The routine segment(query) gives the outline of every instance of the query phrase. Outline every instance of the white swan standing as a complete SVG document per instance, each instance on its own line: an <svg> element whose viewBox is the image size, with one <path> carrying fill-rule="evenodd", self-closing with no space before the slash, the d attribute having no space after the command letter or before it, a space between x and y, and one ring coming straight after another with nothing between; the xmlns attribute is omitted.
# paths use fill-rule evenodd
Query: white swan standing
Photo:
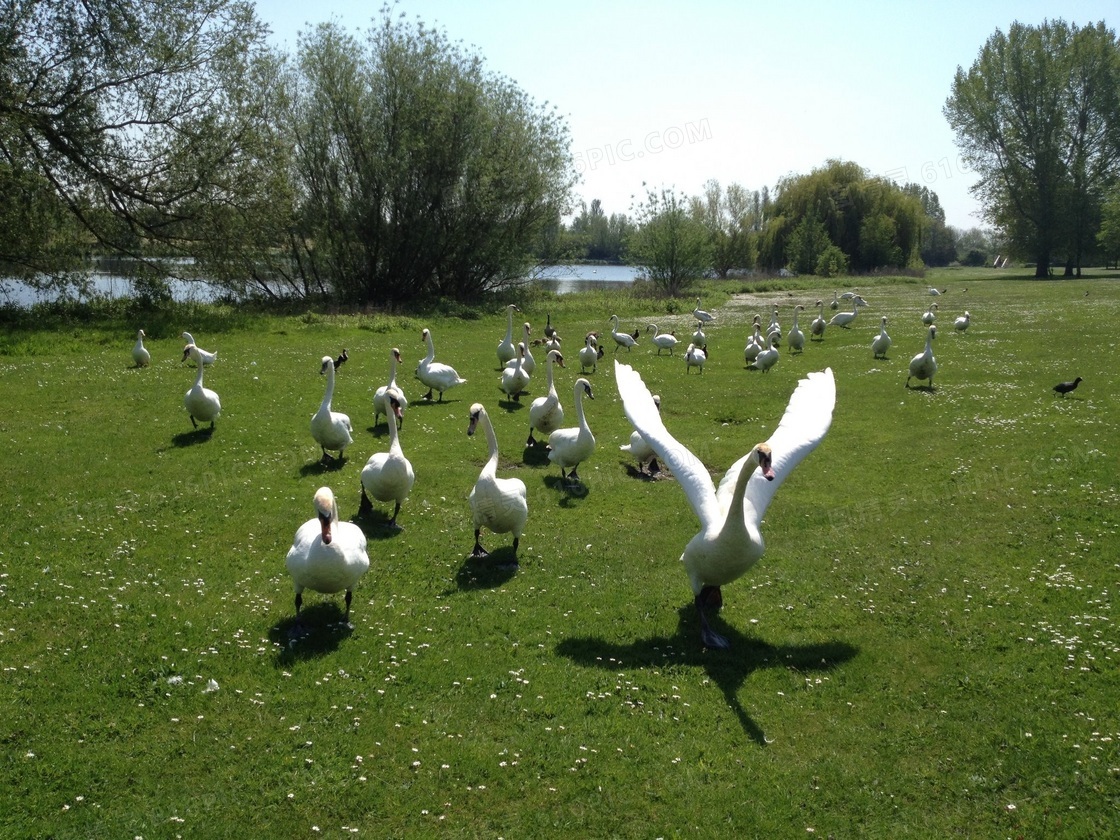
<svg viewBox="0 0 1120 840"><path fill-rule="evenodd" d="M480 543L481 530L484 526L495 533L512 533L515 562L520 537L524 531L528 515L527 491L524 482L517 478L497 478L496 473L499 456L498 444L492 424L483 406L477 403L471 406L467 436L473 436L479 424L484 428L489 448L489 457L469 495L469 500L474 528L475 544L470 557L477 558L489 555Z"/></svg>
<svg viewBox="0 0 1120 840"><path fill-rule="evenodd" d="M728 648L728 640L711 629L704 608L718 608L722 602L721 587L736 580L755 564L765 550L760 528L762 519L777 489L794 468L822 441L830 425L835 401L835 383L831 368L810 374L799 382L776 430L768 440L755 446L728 469L717 489L702 462L668 432L641 377L630 367L615 361L615 377L627 417L676 477L700 523L700 530L685 547L681 559L689 578L700 620L702 642L709 648Z"/></svg>
<svg viewBox="0 0 1120 840"><path fill-rule="evenodd" d="M756 322L754 325L754 332L752 336L748 341L744 349L744 359L747 364L754 362L758 355L766 346L762 339L760 323Z"/></svg>
<svg viewBox="0 0 1120 840"><path fill-rule="evenodd" d="M958 331L963 332L969 328L970 324L970 313L966 310L963 315L955 319L954 324L954 328Z"/></svg>
<svg viewBox="0 0 1120 840"><path fill-rule="evenodd" d="M645 462L649 461L648 476L655 476L660 470L656 457L656 453L641 433L635 429L631 434L629 442L619 447L621 451L628 452L637 460L639 474L647 474L644 469ZM660 412L661 397L655 394L652 398L656 407Z"/></svg>
<svg viewBox="0 0 1120 840"><path fill-rule="evenodd" d="M886 333L887 317L882 315L881 320L880 334L873 339L871 346L873 353L873 358L878 359L885 359L892 342L891 337Z"/></svg>
<svg viewBox="0 0 1120 840"><path fill-rule="evenodd" d="M707 342L707 337L703 330L701 322L697 322L697 327L692 336L691 341L694 344L698 346L704 346Z"/></svg>
<svg viewBox="0 0 1120 840"><path fill-rule="evenodd" d="M909 363L909 374L905 385L909 389L911 377L920 380L928 380L928 386L932 389L932 381L937 369L936 360L932 351L932 343L936 336L936 325L930 325L924 351L914 356Z"/></svg>
<svg viewBox="0 0 1120 840"><path fill-rule="evenodd" d="M321 363L320 375L327 375L325 392L319 409L312 417L310 423L311 434L322 450L322 460L326 461L330 457L327 450L338 451L338 461L342 461L344 449L352 443L352 425L348 415L332 410L331 405L335 384L335 361L329 356L323 356Z"/></svg>
<svg viewBox="0 0 1120 840"><path fill-rule="evenodd" d="M792 324L790 331L787 337L787 343L791 351L802 352L805 345L805 336L798 323L798 313L804 311L805 307L799 304L795 306Z"/></svg>
<svg viewBox="0 0 1120 840"><path fill-rule="evenodd" d="M403 502L407 500L415 480L415 475L412 465L404 455L400 444L395 417L391 416L388 423L390 442L389 451L375 453L369 458L361 473L362 494L360 512L364 513L373 509L369 496L381 502L392 501L396 504L389 524L394 527ZM401 409L396 392L390 392L388 398L392 415L399 415Z"/></svg>
<svg viewBox="0 0 1120 840"><path fill-rule="evenodd" d="M467 380L461 378L455 369L449 365L434 361L435 351L434 344L430 330L425 327L422 332L422 339L426 342L428 351L426 356L418 365L415 375L429 389L422 399L431 401L433 391L439 391L438 401L442 402L444 392L459 385L465 384Z"/></svg>
<svg viewBox="0 0 1120 840"><path fill-rule="evenodd" d="M698 367L700 375L703 373L703 369L707 359L706 347L698 347L690 343L685 353L686 369L686 375L693 366Z"/></svg>
<svg viewBox="0 0 1120 840"><path fill-rule="evenodd" d="M214 422L219 415L221 410L220 400L217 393L203 386L203 375L205 366L199 354L198 348L191 344L187 346L186 354L196 363L198 369L194 386L185 393L184 400L184 405L190 416L193 428L198 428L198 421L210 422L211 431L214 427Z"/></svg>
<svg viewBox="0 0 1120 840"><path fill-rule="evenodd" d="M504 367L506 364L517 356L517 348L513 341L513 313L521 310L514 304L508 304L507 309L508 321L506 335L499 343L497 347L497 356L499 363L499 367Z"/></svg>
<svg viewBox="0 0 1120 840"><path fill-rule="evenodd" d="M850 328L851 323L855 320L859 313L859 306L858 299L853 299L851 303L853 308L851 312L839 312L830 319L829 325L838 326L844 328Z"/></svg>
<svg viewBox="0 0 1120 840"><path fill-rule="evenodd" d="M307 521L298 528L286 558L286 568L292 579L295 590L295 607L298 620L302 605L302 594L305 588L328 595L345 590L346 617L349 617L353 588L370 566L367 550L367 539L361 529L353 523L340 521L337 502L330 487L320 487L314 495L315 518Z"/></svg>
<svg viewBox="0 0 1120 840"><path fill-rule="evenodd" d="M398 348L392 348L389 357L390 365L388 382L376 390L373 399L373 404L375 413L374 424L376 426L380 415L384 415L388 420L392 414L399 429L403 424L403 412L408 407L408 402L396 380L398 364L402 363L402 358ZM389 400L389 391L395 392L400 412L392 412Z"/></svg>
<svg viewBox="0 0 1120 840"><path fill-rule="evenodd" d="M834 296L833 300L830 304L830 309L835 311L839 309L840 303L839 298L836 292L834 290Z"/></svg>
<svg viewBox="0 0 1120 840"><path fill-rule="evenodd" d="M524 346L524 354L521 362L522 368L526 374L530 377L535 373L535 360L532 355L531 350L531 327L529 322L523 322L523 339L519 346ZM506 368L515 363L512 361L506 364Z"/></svg>
<svg viewBox="0 0 1120 840"><path fill-rule="evenodd" d="M778 308L774 306L769 324L765 332L767 336L773 338L773 346L777 347L780 346L782 335L781 327L778 318Z"/></svg>
<svg viewBox="0 0 1120 840"><path fill-rule="evenodd" d="M524 343L518 343L518 355L512 363L503 368L500 381L500 389L516 402L520 402L520 394L528 384L531 376L525 371L523 364L526 348Z"/></svg>
<svg viewBox="0 0 1120 840"><path fill-rule="evenodd" d="M208 352L197 345L191 333L183 330L181 337L187 345L184 349L182 361L186 361L190 355L187 349L187 347L192 346L196 347L198 351L198 356L202 364L209 366L213 364L217 358L217 352Z"/></svg>
<svg viewBox="0 0 1120 840"><path fill-rule="evenodd" d="M559 400L554 381L553 368L554 362L564 368L563 356L557 350L549 350L545 362L546 367L547 389L546 395L535 399L530 406L529 413L530 428L526 445L531 447L537 443L533 436L534 428L543 435L547 435L561 427L564 417L564 412Z"/></svg>
<svg viewBox="0 0 1120 840"><path fill-rule="evenodd" d="M779 350L774 346L773 335L767 336L767 344L766 348L759 352L754 361L749 366L750 369L767 372L779 362Z"/></svg>
<svg viewBox="0 0 1120 840"><path fill-rule="evenodd" d="M649 324L646 331L652 331L654 334L651 340L658 347L657 354L658 356L663 349L668 349L671 355L673 355L673 350L677 344L678 340L673 333L661 333L657 324Z"/></svg>
<svg viewBox="0 0 1120 840"><path fill-rule="evenodd" d="M591 457L595 449L596 441L589 427L585 416L582 399L585 394L590 399L595 399L590 384L585 378L578 378L574 385L574 400L578 423L576 427L559 429L551 433L548 440L548 459L560 467L561 479L567 484L580 481L577 472L578 465ZM570 471L565 475L566 467Z"/></svg>
<svg viewBox="0 0 1120 840"><path fill-rule="evenodd" d="M145 336L144 329L139 329L137 335L137 339L132 351L132 357L135 363L136 367L142 367L149 366L151 361L150 352L144 347L143 340Z"/></svg>
<svg viewBox="0 0 1120 840"><path fill-rule="evenodd" d="M818 306L818 316L812 320L810 328L811 338L823 341L823 338L826 326L826 322L823 317L823 300L818 300L816 305Z"/></svg>
<svg viewBox="0 0 1120 840"><path fill-rule="evenodd" d="M712 314L704 310L700 309L701 298L698 297L696 307L693 311L692 314L695 319L702 324L712 323L716 319Z"/></svg>
<svg viewBox="0 0 1120 840"><path fill-rule="evenodd" d="M619 321L618 315L612 315L609 319L612 325L611 330L611 335L616 343L615 353L619 347L626 347L628 351L639 342L634 336L624 332L618 333Z"/></svg>
<svg viewBox="0 0 1120 840"><path fill-rule="evenodd" d="M938 304L934 301L929 307L922 317L923 324L927 325L932 325L935 321L938 308Z"/></svg>
<svg viewBox="0 0 1120 840"><path fill-rule="evenodd" d="M581 367L581 374L585 372L587 367L591 367L594 373L597 369L597 360L603 356L604 352L597 343L593 334L588 334L585 338L585 346L581 348L578 355Z"/></svg>

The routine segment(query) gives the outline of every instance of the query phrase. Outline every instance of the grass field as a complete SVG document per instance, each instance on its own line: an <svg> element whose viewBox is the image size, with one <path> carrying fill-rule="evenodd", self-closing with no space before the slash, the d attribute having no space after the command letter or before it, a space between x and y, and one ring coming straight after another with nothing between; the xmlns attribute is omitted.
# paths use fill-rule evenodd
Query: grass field
<svg viewBox="0 0 1120 840"><path fill-rule="evenodd" d="M514 408L499 391L495 346L506 330L501 306L422 315L312 314L285 317L186 307L146 318L8 325L0 333L0 454L6 522L0 541L0 837L146 837L1108 837L1120 822L1120 642L1113 599L1120 586L1119 282L1110 276L1047 283L985 271L910 279L850 280L871 303L849 331L836 328L765 375L743 369L748 320L777 303L786 330L795 303L829 302L835 288L796 278L785 288L710 283L703 304L716 312L705 373L686 375L682 357L655 357L646 338L625 357L661 397L664 422L718 476L773 429L801 375L832 366L839 395L829 435L780 489L765 521L766 556L725 594L716 628L732 640L731 651L704 651L679 554L698 524L675 480L643 480L619 447L631 433L613 384L610 346L584 406L599 445L576 493L560 487L558 469L524 449L529 398ZM355 591L350 627L343 626L341 596L305 595L306 638L293 637L294 599L283 557L323 483L368 534L372 566ZM519 298L537 336L548 313L563 337L567 367L556 374L569 424L582 335L618 313L624 325L690 331L691 301L671 303L622 292ZM487 455L484 439L465 435L472 401L487 405L502 451L499 473L527 483L531 516L513 572L508 535L483 534L491 560L468 560L473 538L467 496ZM359 474L367 456L388 446L385 421L373 426L372 394L385 380L392 346L405 356L398 378L410 400L400 437L418 477L395 530L386 527L388 505L358 519ZM352 416L356 440L341 468L323 467L308 424L324 393L319 359L347 348L351 359L339 372L333 407ZM220 357L205 379L224 404L213 435L193 431L181 401L195 374L180 362L182 329ZM469 382L429 405L411 377L430 327L438 360L453 364ZM930 284L941 286L935 389L905 389L907 361L923 347ZM136 370L129 352L138 328L146 329L153 366ZM871 359L881 314L895 343L885 361ZM1078 374L1085 382L1064 400L1051 387ZM968 308L973 326L959 335L950 323ZM530 385L531 398L543 393L543 364Z"/></svg>

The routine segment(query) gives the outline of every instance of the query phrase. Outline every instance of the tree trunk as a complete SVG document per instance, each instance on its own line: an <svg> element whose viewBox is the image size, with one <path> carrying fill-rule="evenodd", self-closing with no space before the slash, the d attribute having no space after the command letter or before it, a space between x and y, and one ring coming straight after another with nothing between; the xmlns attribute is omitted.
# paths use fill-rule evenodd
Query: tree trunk
<svg viewBox="0 0 1120 840"><path fill-rule="evenodd" d="M1038 255L1036 262L1035 278L1048 278L1050 275L1050 257L1049 253L1043 253Z"/></svg>

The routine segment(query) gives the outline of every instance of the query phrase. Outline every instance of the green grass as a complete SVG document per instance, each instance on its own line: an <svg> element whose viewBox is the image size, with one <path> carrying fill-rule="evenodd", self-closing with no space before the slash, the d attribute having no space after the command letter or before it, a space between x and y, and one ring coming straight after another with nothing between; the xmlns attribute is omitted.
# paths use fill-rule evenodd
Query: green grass
<svg viewBox="0 0 1120 840"><path fill-rule="evenodd" d="M528 410L502 407L493 349L506 328L500 306L442 314L261 316L197 311L195 319L8 326L0 335L0 442L6 522L0 537L0 829L2 837L446 836L623 837L1103 837L1120 819L1120 641L1112 598L1120 585L1117 469L1119 284L1106 277L1047 283L985 271L911 279L850 280L872 303L850 331L837 329L765 375L742 369L748 318L777 301L787 330L793 302L829 301L834 287L795 277L787 288L708 283L703 305L718 312L703 377L641 346L625 356L661 396L664 420L716 475L774 428L800 375L832 365L839 395L830 434L778 493L765 521L766 556L726 593L716 627L733 641L731 652L702 651L679 553L698 525L676 482L639 480L619 448L629 434L606 355L586 406L599 449L581 470L587 493L564 493L556 469L523 454ZM346 519L357 516L360 466L388 442L384 424L372 428L372 391L384 381L391 346L405 354L401 380L410 399L401 440L418 476L395 533L383 527L387 505L361 521L370 537L371 569L356 589L350 631L339 627L341 597L306 595L309 638L288 642L295 605L283 558L320 484L333 486ZM466 498L486 456L484 440L465 436L471 402L488 406L503 454L500 473L525 479L531 512L517 573L502 570L510 537L484 534L496 562L467 560L473 540ZM581 336L617 312L625 325L690 331L689 301L669 305L637 294L521 297L538 334L549 311L567 350L558 385L570 418ZM334 408L351 414L357 439L341 469L323 469L307 425L323 394L318 360L348 347L351 359L339 373ZM224 406L213 436L193 433L181 401L194 373L178 363L182 328L220 356L206 380ZM904 389L907 361L923 347L926 287L949 286L941 304L936 391ZM412 376L427 325L442 359L469 380L430 406ZM138 326L149 331L153 367L133 370L129 351ZM869 344L884 313L894 342L887 361L872 361ZM1077 374L1086 381L1063 400L1050 387ZM974 325L961 336L949 324L967 307Z"/></svg>

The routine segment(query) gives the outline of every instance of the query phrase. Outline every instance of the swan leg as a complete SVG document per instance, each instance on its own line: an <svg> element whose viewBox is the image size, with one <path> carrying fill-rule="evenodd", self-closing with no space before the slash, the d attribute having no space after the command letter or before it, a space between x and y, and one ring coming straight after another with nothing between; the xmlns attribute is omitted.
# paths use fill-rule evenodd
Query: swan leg
<svg viewBox="0 0 1120 840"><path fill-rule="evenodd" d="M192 427L196 429L198 428L198 425L195 419L192 414L190 417L192 423Z"/></svg>
<svg viewBox="0 0 1120 840"><path fill-rule="evenodd" d="M711 606L717 610L722 606L722 596L719 587L705 586L695 598L695 603L701 624L701 638L705 647L715 649L728 649L730 645L728 639L712 630L705 612L705 606Z"/></svg>
<svg viewBox="0 0 1120 840"><path fill-rule="evenodd" d="M648 467L648 472L650 476L655 475L660 472L660 467L655 456L651 460Z"/></svg>
<svg viewBox="0 0 1120 840"><path fill-rule="evenodd" d="M526 446L536 446L537 442L533 435L533 428L531 425L526 443Z"/></svg>
<svg viewBox="0 0 1120 840"><path fill-rule="evenodd" d="M395 503L394 511L388 525L395 527L399 527L396 522L397 516L400 510L401 506L400 500Z"/></svg>
<svg viewBox="0 0 1120 840"><path fill-rule="evenodd" d="M302 592L297 592L295 595L295 602L296 614L297 618L299 617L302 605Z"/></svg>
<svg viewBox="0 0 1120 840"><path fill-rule="evenodd" d="M428 392L421 398L430 402L434 390L430 388ZM440 396L442 399L442 391Z"/></svg>
<svg viewBox="0 0 1120 840"><path fill-rule="evenodd" d="M359 513L364 514L369 514L372 510L372 504L367 494L363 485L362 487L361 498L359 509Z"/></svg>
<svg viewBox="0 0 1120 840"><path fill-rule="evenodd" d="M352 597L352 591L348 588L345 593L345 617L348 622L350 612Z"/></svg>
<svg viewBox="0 0 1120 840"><path fill-rule="evenodd" d="M471 554L471 558L481 558L486 557L490 554L481 546L480 539L481 528L475 528L475 544Z"/></svg>

